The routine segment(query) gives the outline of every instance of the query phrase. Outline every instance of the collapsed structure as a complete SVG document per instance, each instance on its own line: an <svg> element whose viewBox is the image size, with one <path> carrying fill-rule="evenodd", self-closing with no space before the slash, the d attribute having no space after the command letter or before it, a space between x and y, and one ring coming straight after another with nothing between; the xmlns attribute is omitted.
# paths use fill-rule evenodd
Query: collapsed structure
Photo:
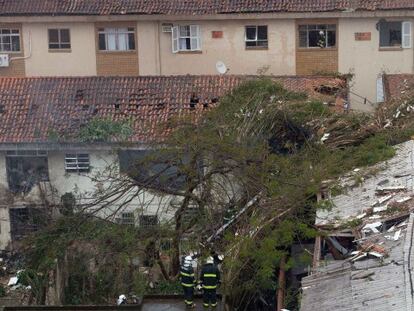
<svg viewBox="0 0 414 311"><path fill-rule="evenodd" d="M144 155L153 140L160 140L172 130L168 125L168 121L181 116L190 115L194 120L204 112L216 106L220 98L244 81L255 77L237 76L185 76L163 77L90 77L0 78L0 186L2 202L0 209L0 249L9 248L11 242L37 229L36 219L41 211L52 212L53 208L75 198L80 205L86 204L94 192L105 187L93 178L111 166L117 174L125 175L132 161ZM341 78L326 77L271 77L289 90L304 93L341 109L347 101L347 81ZM101 215L128 225L150 226L159 223L157 213L162 203L174 199L160 195L142 194L137 199L128 203L122 211L116 213L117 207L124 202L125 198L120 199L103 210ZM79 137L79 131L95 120L107 122L127 121L132 130L125 141L120 141L118 136L105 141L100 137L89 137L86 141ZM168 210L163 214L168 215Z"/></svg>
<svg viewBox="0 0 414 311"><path fill-rule="evenodd" d="M302 279L303 296L301 303L301 311L316 310L325 311L334 309L339 311L352 310L412 310L414 306L413 270L414 260L413 240L414 226L414 150L414 140L396 146L396 155L390 160L368 168L355 170L340 180L339 185L341 194L332 197L328 190L323 191L320 200L330 200L333 208L317 211L316 225L322 234L316 239L313 264L311 275Z"/></svg>

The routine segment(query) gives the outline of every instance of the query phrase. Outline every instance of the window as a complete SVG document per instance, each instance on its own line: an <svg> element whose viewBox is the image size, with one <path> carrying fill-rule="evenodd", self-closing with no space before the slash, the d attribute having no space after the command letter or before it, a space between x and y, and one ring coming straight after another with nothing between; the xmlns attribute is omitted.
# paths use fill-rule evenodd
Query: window
<svg viewBox="0 0 414 311"><path fill-rule="evenodd" d="M69 29L50 29L48 30L49 42L49 49L69 49L71 48L70 37L70 33Z"/></svg>
<svg viewBox="0 0 414 311"><path fill-rule="evenodd" d="M150 228L158 225L158 216L156 215L140 215L139 218L139 226L143 228Z"/></svg>
<svg viewBox="0 0 414 311"><path fill-rule="evenodd" d="M200 27L197 25L186 25L184 26L174 26L172 32L172 50L174 54L180 51L201 51Z"/></svg>
<svg viewBox="0 0 414 311"><path fill-rule="evenodd" d="M9 190L14 193L29 193L35 185L36 185L40 182L45 182L49 181L47 152L39 150L11 150L6 152L6 168Z"/></svg>
<svg viewBox="0 0 414 311"><path fill-rule="evenodd" d="M90 168L89 154L79 153L73 154L66 154L65 159L65 168L66 172L87 172L91 169Z"/></svg>
<svg viewBox="0 0 414 311"><path fill-rule="evenodd" d="M302 48L331 48L336 46L336 25L323 25L317 24L319 25L299 25L299 46Z"/></svg>
<svg viewBox="0 0 414 311"><path fill-rule="evenodd" d="M121 220L120 218L121 224L125 225L129 225L134 226L135 224L135 217L133 212L123 212L121 215Z"/></svg>
<svg viewBox="0 0 414 311"><path fill-rule="evenodd" d="M20 50L20 30L18 29L14 29L0 28L0 52L19 52Z"/></svg>
<svg viewBox="0 0 414 311"><path fill-rule="evenodd" d="M245 33L245 38L246 48L250 48L257 47L267 48L268 46L268 31L267 26L246 26Z"/></svg>
<svg viewBox="0 0 414 311"><path fill-rule="evenodd" d="M411 48L411 22L388 22L384 21L379 23L380 39L380 47L394 47Z"/></svg>
<svg viewBox="0 0 414 311"><path fill-rule="evenodd" d="M104 51L124 51L135 50L135 33L134 28L99 28L98 30L99 50Z"/></svg>

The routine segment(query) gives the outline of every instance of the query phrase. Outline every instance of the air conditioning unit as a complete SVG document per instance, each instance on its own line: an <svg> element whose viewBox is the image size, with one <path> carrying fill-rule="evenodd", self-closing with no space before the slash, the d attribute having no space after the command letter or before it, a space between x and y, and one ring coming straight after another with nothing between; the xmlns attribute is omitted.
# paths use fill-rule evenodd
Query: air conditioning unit
<svg viewBox="0 0 414 311"><path fill-rule="evenodd" d="M9 65L9 55L7 54L0 54L0 67L8 67Z"/></svg>
<svg viewBox="0 0 414 311"><path fill-rule="evenodd" d="M162 32L165 33L171 33L172 31L173 24L171 24L163 23L162 26Z"/></svg>

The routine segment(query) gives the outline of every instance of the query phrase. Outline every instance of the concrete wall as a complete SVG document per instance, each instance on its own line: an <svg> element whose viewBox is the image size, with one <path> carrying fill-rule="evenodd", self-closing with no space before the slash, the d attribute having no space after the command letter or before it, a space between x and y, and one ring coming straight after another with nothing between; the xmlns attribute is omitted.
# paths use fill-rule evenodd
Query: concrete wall
<svg viewBox="0 0 414 311"><path fill-rule="evenodd" d="M90 165L91 169L89 173L65 172L65 153L73 153L73 151L48 151L48 161L50 185L56 193L52 196L55 203L59 203L61 195L71 191L79 199L79 203L84 204L88 203L98 189L107 189L108 183L101 183L91 180L101 173L107 176L106 172L110 166L110 170L116 177L118 172L118 157L116 152L110 151L82 151L82 153L89 153L90 157ZM145 215L158 214L161 220L167 220L173 217L173 212L170 207L170 203L173 198L168 196L163 196L152 194L147 192L141 193L131 202L116 213L121 203L128 199L128 195L135 194L137 189L133 189L129 194L96 214L101 217L109 217L113 220L123 212L134 212L136 222L138 225L139 215ZM9 208L19 208L34 204L42 204L38 188L34 187L28 194L12 196L7 192L8 186L6 164L6 152L0 152L0 197L1 201L0 208L0 250L5 249L11 240L10 229L10 221Z"/></svg>
<svg viewBox="0 0 414 311"><path fill-rule="evenodd" d="M223 61L229 69L229 74L257 74L262 68L269 67L267 74L284 75L295 75L295 20L228 20L226 21L181 21L181 25L195 24L200 25L201 35L201 52L186 52L172 53L171 33L162 33L157 22L138 22L138 30L140 70L140 75L149 75L160 74L165 75L188 74L217 74L215 65L218 60ZM268 37L269 45L268 49L245 49L245 25L268 25ZM212 31L223 31L223 38L212 38Z"/></svg>
<svg viewBox="0 0 414 311"><path fill-rule="evenodd" d="M379 48L379 32L376 28L376 23L380 20L377 18L367 18L363 19L339 19L339 29L340 33L339 40L339 71L342 73L352 73L355 75L351 85L351 91L367 99L376 104L376 82L378 75L383 72L390 73L412 73L414 57L413 48L409 49L383 50ZM372 110L373 106L369 104L363 105L363 99L351 93L351 102L352 108L362 110ZM371 40L359 41L355 40L355 33L362 33L365 32L371 32ZM412 21L414 19L403 19Z"/></svg>
<svg viewBox="0 0 414 311"><path fill-rule="evenodd" d="M24 48L28 57L29 52L29 45L31 39L32 51L32 55L25 62L27 76L79 76L96 75L95 29L93 23L24 23L23 28ZM48 28L70 28L71 51L49 51L48 44Z"/></svg>

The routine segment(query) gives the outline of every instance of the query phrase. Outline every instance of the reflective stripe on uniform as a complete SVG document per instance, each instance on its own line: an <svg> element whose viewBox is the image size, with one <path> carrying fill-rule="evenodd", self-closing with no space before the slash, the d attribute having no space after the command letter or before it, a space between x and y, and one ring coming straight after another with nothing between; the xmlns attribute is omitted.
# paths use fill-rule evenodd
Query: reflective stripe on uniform
<svg viewBox="0 0 414 311"><path fill-rule="evenodd" d="M216 307L217 305L217 303L212 303L211 305L212 307Z"/></svg>
<svg viewBox="0 0 414 311"><path fill-rule="evenodd" d="M184 300L185 304L190 305L194 304L193 303L193 301L188 300Z"/></svg>
<svg viewBox="0 0 414 311"><path fill-rule="evenodd" d="M185 283L181 283L182 286L189 287L193 287L196 285L193 283L189 284Z"/></svg>
<svg viewBox="0 0 414 311"><path fill-rule="evenodd" d="M190 277L194 277L194 272L193 274L189 274L182 272L181 271L181 275L184 276Z"/></svg>
<svg viewBox="0 0 414 311"><path fill-rule="evenodd" d="M203 288L206 289L216 289L217 287L217 285L211 286L203 285Z"/></svg>
<svg viewBox="0 0 414 311"><path fill-rule="evenodd" d="M208 308L209 306L209 304L207 303L203 303L203 307L204 307Z"/></svg>
<svg viewBox="0 0 414 311"><path fill-rule="evenodd" d="M217 275L215 274L204 274L203 277L217 277Z"/></svg>

